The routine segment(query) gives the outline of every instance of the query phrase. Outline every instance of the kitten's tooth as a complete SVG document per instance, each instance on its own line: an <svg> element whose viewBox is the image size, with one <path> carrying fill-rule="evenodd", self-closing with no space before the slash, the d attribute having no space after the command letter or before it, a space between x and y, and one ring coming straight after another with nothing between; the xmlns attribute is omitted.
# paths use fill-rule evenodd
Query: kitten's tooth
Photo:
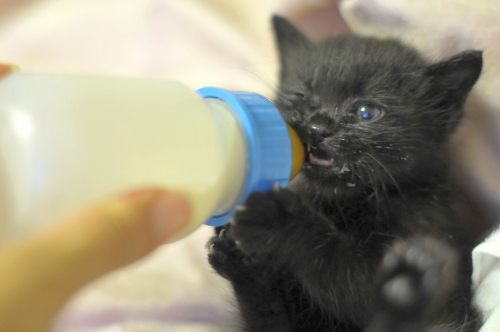
<svg viewBox="0 0 500 332"><path fill-rule="evenodd" d="M215 251L214 244L211 244L209 248L209 254L211 255L215 254Z"/></svg>
<svg viewBox="0 0 500 332"><path fill-rule="evenodd" d="M224 229L222 229L219 234L218 238L220 239L218 240L223 240L225 238L225 234L226 230Z"/></svg>
<svg viewBox="0 0 500 332"><path fill-rule="evenodd" d="M344 163L341 170L341 173L349 172L350 170L346 165L345 163Z"/></svg>

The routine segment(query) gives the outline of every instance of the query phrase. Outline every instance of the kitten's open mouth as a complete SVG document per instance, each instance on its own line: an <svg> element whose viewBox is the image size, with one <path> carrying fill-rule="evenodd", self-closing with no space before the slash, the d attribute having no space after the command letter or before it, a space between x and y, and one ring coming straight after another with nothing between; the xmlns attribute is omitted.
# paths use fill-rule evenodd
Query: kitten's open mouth
<svg viewBox="0 0 500 332"><path fill-rule="evenodd" d="M318 148L311 145L312 144L307 144L307 149L309 157L309 163L312 165L316 165L329 167L334 165L334 159L331 157L324 151Z"/></svg>
<svg viewBox="0 0 500 332"><path fill-rule="evenodd" d="M332 157L325 151L320 148L314 146L310 144L306 144L308 154L307 157L307 161L311 166L321 167L338 175L350 173L350 169L348 167L345 163L340 163Z"/></svg>

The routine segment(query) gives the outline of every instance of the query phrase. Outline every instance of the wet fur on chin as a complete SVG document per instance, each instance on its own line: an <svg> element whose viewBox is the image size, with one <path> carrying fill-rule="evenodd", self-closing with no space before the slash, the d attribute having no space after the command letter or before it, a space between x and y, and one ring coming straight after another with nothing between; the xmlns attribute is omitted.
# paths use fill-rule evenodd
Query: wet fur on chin
<svg viewBox="0 0 500 332"><path fill-rule="evenodd" d="M428 62L414 50L397 41L351 36L334 37L314 44L283 18L274 16L273 21L281 64L280 82L275 102L285 118L297 131L303 142L316 150L300 174L287 189L276 188L272 193L253 193L227 227L219 228L209 243L209 261L216 271L232 283L246 331L420 331L429 330L452 331L458 327L466 331L477 331L480 319L471 304L470 278L471 270L471 244L458 224L452 205L448 170L449 162L447 142L463 115L463 105L482 68L481 51L468 51L434 64ZM314 158L323 158L333 166L319 166ZM367 120L359 114L371 110Z"/></svg>

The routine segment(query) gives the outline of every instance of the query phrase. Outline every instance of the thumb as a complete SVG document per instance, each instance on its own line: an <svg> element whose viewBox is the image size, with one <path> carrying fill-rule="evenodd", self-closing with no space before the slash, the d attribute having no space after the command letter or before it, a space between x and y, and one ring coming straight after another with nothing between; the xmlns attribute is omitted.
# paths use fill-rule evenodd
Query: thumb
<svg viewBox="0 0 500 332"><path fill-rule="evenodd" d="M188 202L182 197L157 189L138 191L119 197L109 199L78 214L54 228L31 239L15 244L0 246L0 274L4 276L0 287L0 327L18 327L15 329L1 329L16 331L42 331L49 327L53 318L75 291L101 275L131 263L145 256L187 225L190 220L190 208ZM25 316L26 312L31 312L31 318Z"/></svg>
<svg viewBox="0 0 500 332"><path fill-rule="evenodd" d="M190 211L187 201L180 196L157 189L136 191L119 197L109 199L78 214L59 227L41 236L38 240L38 245L49 253L54 255L56 265L51 267L58 271L62 270L67 277L71 276L73 281L84 284L101 275L131 263L143 257L165 242L189 223Z"/></svg>

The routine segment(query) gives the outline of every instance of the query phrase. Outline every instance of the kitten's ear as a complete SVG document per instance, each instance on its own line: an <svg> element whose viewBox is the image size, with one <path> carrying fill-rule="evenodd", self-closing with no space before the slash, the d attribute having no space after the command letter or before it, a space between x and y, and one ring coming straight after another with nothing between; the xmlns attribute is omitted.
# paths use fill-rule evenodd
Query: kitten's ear
<svg viewBox="0 0 500 332"><path fill-rule="evenodd" d="M291 23L283 17L274 14L272 21L281 62L282 68L286 67L287 62L292 58L300 53L300 51L306 49L311 45L311 41L304 35Z"/></svg>
<svg viewBox="0 0 500 332"><path fill-rule="evenodd" d="M470 91L478 79L482 69L482 51L471 50L460 53L441 62L429 66L426 73L433 78L434 82L438 84L438 89L446 94L450 105L454 104L461 107Z"/></svg>

